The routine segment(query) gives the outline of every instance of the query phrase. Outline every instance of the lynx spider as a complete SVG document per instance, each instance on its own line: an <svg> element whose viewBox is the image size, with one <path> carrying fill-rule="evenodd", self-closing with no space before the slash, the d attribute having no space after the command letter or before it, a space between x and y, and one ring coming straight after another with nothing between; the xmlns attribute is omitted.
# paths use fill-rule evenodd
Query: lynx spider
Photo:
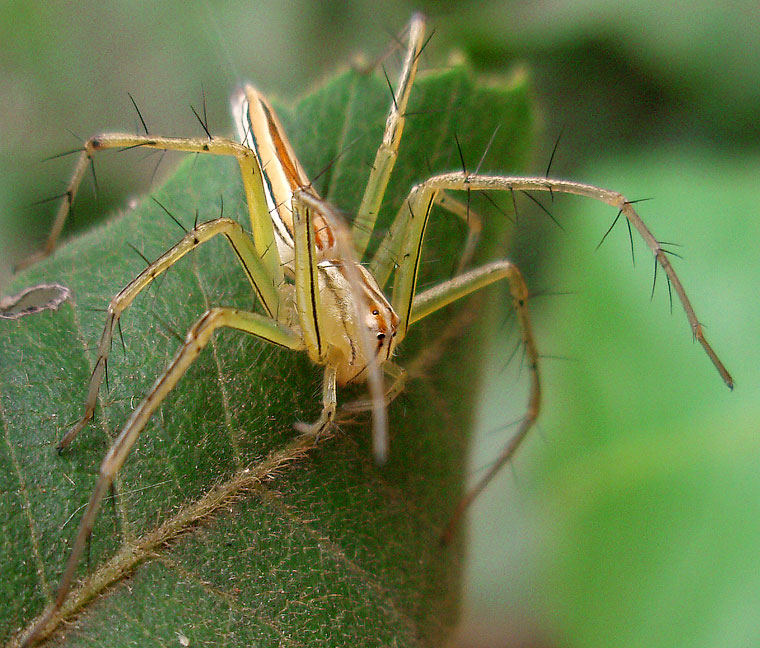
<svg viewBox="0 0 760 648"><path fill-rule="evenodd" d="M90 138L85 145L43 250L24 265L53 252L79 186L95 152L107 149L140 147L235 157L240 166L252 230L252 238L233 220L221 217L198 225L111 299L82 418L62 439L57 447L66 448L92 418L112 339L120 315L151 282L194 248L221 234L228 240L266 315L229 308L211 308L190 328L180 349L129 418L101 463L99 478L86 508L55 599L23 638L22 645L31 645L44 633L66 599L102 500L150 417L220 327L233 328L294 351L306 351L313 362L324 366L322 414L312 425L297 424L302 432L318 436L332 424L337 409L336 388L351 382L368 381L370 400L347 404L347 409L373 411L373 447L378 463L387 455L386 406L403 388L406 373L390 359L410 325L453 302L501 279L507 280L520 327L530 372L530 391L526 411L517 431L490 469L460 503L445 534L449 534L467 507L515 452L538 416L540 404L539 357L528 316L528 289L518 268L506 259L494 261L415 294L419 260L428 217L435 204L465 219L471 230L459 267L464 267L472 254L479 227L479 218L445 192L458 191L541 191L576 194L602 202L619 210L643 238L670 281L684 309L693 333L728 386L733 387L731 375L708 343L693 308L663 248L622 194L590 185L544 177L518 177L472 174L463 171L436 175L413 187L369 264L361 266L397 154L405 120L405 113L424 40L425 17L415 14L405 30L407 49L385 128L356 217L349 229L335 209L317 194L303 170L270 103L250 84L232 96L232 110L240 142L220 138L196 139L108 133ZM393 275L390 301L381 291ZM393 380L384 391L381 370Z"/></svg>

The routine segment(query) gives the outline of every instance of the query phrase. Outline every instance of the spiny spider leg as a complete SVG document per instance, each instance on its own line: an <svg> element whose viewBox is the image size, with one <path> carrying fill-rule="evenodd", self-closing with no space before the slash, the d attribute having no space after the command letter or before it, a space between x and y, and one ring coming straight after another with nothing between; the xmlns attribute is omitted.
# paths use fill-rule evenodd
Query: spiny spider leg
<svg viewBox="0 0 760 648"><path fill-rule="evenodd" d="M112 133L95 136L86 141L43 249L20 264L19 270L49 255L53 252L89 163L96 152L111 149L145 148L235 157L240 167L256 249L276 285L282 284L283 272L276 250L272 221L265 216L268 212L263 186L262 173L253 151L242 144L222 138L175 138Z"/></svg>
<svg viewBox="0 0 760 648"><path fill-rule="evenodd" d="M280 296L256 252L252 242L238 223L227 218L221 218L198 225L179 242L146 268L115 296L108 305L106 323L101 337L85 403L85 412L81 419L68 431L58 444L59 450L67 447L92 418L96 405L98 392L103 379L114 331L122 313L133 301L142 290L189 252L218 235L223 235L229 242L260 302L270 318L281 318L281 323L285 324L285 309L280 307Z"/></svg>
<svg viewBox="0 0 760 648"><path fill-rule="evenodd" d="M361 261L368 247L371 235L375 228L375 224L379 209L389 181L390 175L396 160L405 122L405 115L421 52L425 45L424 36L425 18L420 14L414 14L408 26L408 47L399 81L395 90L391 87L392 100L381 145L378 149L365 190L364 195L353 223L351 232L357 256Z"/></svg>
<svg viewBox="0 0 760 648"><path fill-rule="evenodd" d="M228 308L211 308L189 330L184 342L165 371L158 378L145 398L133 412L102 461L97 482L84 513L60 582L56 596L24 638L21 646L31 645L40 633L46 630L60 612L69 591L103 499L143 429L153 413L185 373L211 339L214 332L220 327L234 328L276 345L294 350L303 350L303 341L299 335L287 327L267 317L255 313Z"/></svg>
<svg viewBox="0 0 760 648"><path fill-rule="evenodd" d="M523 341L530 361L531 385L528 407L519 428L490 469L459 503L442 536L444 543L449 540L467 508L517 450L538 416L540 404L540 387L538 367L538 354L531 330L527 307L528 290L517 268L507 260L499 261L461 275L417 295L415 293L420 257L429 216L433 205L442 203L439 197L441 191L544 191L575 194L598 200L617 208L638 231L653 253L656 263L662 267L680 299L693 333L728 387L733 389L733 379L705 337L690 301L663 248L633 208L632 203L619 193L580 183L542 178L477 175L458 172L435 176L414 187L400 209L371 265L382 286L393 265L396 269L391 302L400 319L399 336L403 337L411 324L450 303L501 278L509 279L513 302L522 331Z"/></svg>
<svg viewBox="0 0 760 648"><path fill-rule="evenodd" d="M501 191L547 191L580 195L605 203L621 211L642 237L652 252L657 262L664 270L681 302L695 338L701 345L727 386L733 388L732 377L707 340L691 303L662 245L654 236L628 200L620 193L582 183L539 177L522 177L475 175L456 172L432 177L413 188L401 208L372 266L380 256L401 259L395 278L392 303L396 308L403 325L411 306L410 298L416 278L416 268L404 261L416 255L423 237L427 218L415 218L419 215L426 216L440 190Z"/></svg>

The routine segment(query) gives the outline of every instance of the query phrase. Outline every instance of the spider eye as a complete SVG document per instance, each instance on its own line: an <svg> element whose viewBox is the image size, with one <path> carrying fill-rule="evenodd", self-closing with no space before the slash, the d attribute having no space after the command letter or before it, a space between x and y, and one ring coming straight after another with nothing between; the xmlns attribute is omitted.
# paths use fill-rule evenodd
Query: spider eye
<svg viewBox="0 0 760 648"><path fill-rule="evenodd" d="M371 311L371 313L374 317L375 316L379 315L379 310L375 309Z"/></svg>
<svg viewBox="0 0 760 648"><path fill-rule="evenodd" d="M381 340L385 339L386 335L385 333L378 333L377 335L377 339L380 340Z"/></svg>

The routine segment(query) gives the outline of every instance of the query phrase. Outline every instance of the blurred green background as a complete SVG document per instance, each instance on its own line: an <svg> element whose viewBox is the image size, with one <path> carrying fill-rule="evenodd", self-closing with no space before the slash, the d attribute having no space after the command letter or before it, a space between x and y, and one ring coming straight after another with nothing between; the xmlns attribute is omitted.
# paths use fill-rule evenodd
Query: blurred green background
<svg viewBox="0 0 760 648"><path fill-rule="evenodd" d="M99 131L136 130L139 122L126 93L134 96L152 132L169 135L202 135L188 105L200 107L204 88L211 132L229 133L227 98L234 83L248 79L286 102L302 95L358 53L379 54L416 8L425 11L436 30L426 64L441 62L454 46L466 52L478 69L498 74L523 61L532 72L543 128L532 171L543 174L557 134L562 132L552 174L617 189L631 198L654 198L639 210L659 238L683 244L675 264L712 342L734 374L738 387L729 393L692 337L678 303L670 316L666 288L660 277L651 303L652 258L638 239L632 268L627 232L621 223L597 253L593 251L615 214L581 199L557 197L551 209L564 226L562 231L525 205L513 253L534 291L563 292L534 300L537 337L544 354L545 412L517 460L476 504L473 515L460 645L521 646L760 646L760 462L758 364L760 197L760 7L748 0L723 6L710 2L501 2L411 3L195 2L3 2L0 18L0 287L14 262L43 238L56 204L28 205L64 190L74 160L40 161ZM480 417L480 432L473 454L473 480L505 442L523 401L524 367L509 358L513 338L501 327L496 331ZM148 187L156 157L124 162L108 154L98 160L99 202L83 191L70 232L86 227L89 217L121 206Z"/></svg>

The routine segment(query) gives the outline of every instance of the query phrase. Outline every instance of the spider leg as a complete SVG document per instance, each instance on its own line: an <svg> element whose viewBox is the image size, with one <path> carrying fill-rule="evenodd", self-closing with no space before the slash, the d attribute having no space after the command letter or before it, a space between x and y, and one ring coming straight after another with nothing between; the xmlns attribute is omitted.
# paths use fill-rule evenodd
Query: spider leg
<svg viewBox="0 0 760 648"><path fill-rule="evenodd" d="M414 236L414 232L410 230L410 223L417 214L412 214L407 200L399 210L383 240L370 263L370 270L377 280L379 285L384 286L387 282L394 268L400 266L403 253L401 249L402 242ZM454 198L444 191L432 192L434 204L438 205L457 216L467 225L467 238L456 271L458 275L471 261L482 231L482 217L465 203Z"/></svg>
<svg viewBox="0 0 760 648"><path fill-rule="evenodd" d="M22 261L17 269L23 268L51 254L55 248L77 192L92 158L96 152L109 149L148 148L235 157L240 167L256 249L269 274L278 286L283 282L283 272L274 239L274 234L262 182L262 174L253 151L247 147L230 140L219 138L172 138L112 133L92 137L85 143L45 244L42 250Z"/></svg>
<svg viewBox="0 0 760 648"><path fill-rule="evenodd" d="M435 176L414 187L401 209L386 239L387 243L384 247L399 259L399 266L395 276L393 304L403 323L408 321L416 278L419 256L428 215L437 193L442 190L499 191L545 191L580 195L605 203L619 210L639 233L650 249L671 283L684 309L694 337L698 341L728 387L733 389L733 379L724 365L705 337L704 332L683 286L662 246L634 209L633 204L620 193L586 184L542 177L519 177L476 175L457 172ZM407 327L402 326L404 334Z"/></svg>
<svg viewBox="0 0 760 648"><path fill-rule="evenodd" d="M122 313L151 282L195 248L218 235L223 235L229 242L255 292L269 317L283 322L285 308L280 307L280 297L277 288L257 254L252 241L237 222L227 218L221 218L198 225L187 233L179 242L146 268L115 296L108 305L106 324L99 343L97 356L89 385L84 415L65 435L58 444L59 450L67 447L93 417L99 389L102 382L114 332Z"/></svg>
<svg viewBox="0 0 760 648"><path fill-rule="evenodd" d="M538 352L533 334L528 311L528 288L518 268L509 260L500 260L483 266L435 286L421 293L414 298L409 323L414 323L449 304L504 278L509 282L511 296L521 329L523 343L529 360L530 380L531 384L526 412L517 431L510 439L507 445L487 472L477 483L460 501L447 526L442 537L443 542L448 542L467 508L500 470L512 458L539 415L541 398L541 392L538 361Z"/></svg>
<svg viewBox="0 0 760 648"><path fill-rule="evenodd" d="M498 261L459 276L414 296L425 231L431 208L439 199L439 192L449 190L490 191L550 191L575 194L601 201L618 209L637 230L653 252L656 262L662 267L680 299L695 337L699 342L728 386L734 385L731 376L703 335L702 329L685 291L660 243L646 226L629 201L619 193L580 183L542 178L506 177L452 173L433 177L413 188L400 210L373 263L381 282L392 271L394 261L397 265L394 277L392 303L400 319L399 335L403 337L411 324L476 290L502 278L507 278L522 331L523 340L530 363L531 385L527 411L518 430L487 473L460 502L444 533L443 540L447 541L467 508L505 463L511 459L538 416L540 404L540 388L538 366L538 354L531 329L527 306L528 291L520 272L510 261Z"/></svg>
<svg viewBox="0 0 760 648"><path fill-rule="evenodd" d="M416 75L419 57L425 44L424 39L425 17L418 13L412 17L408 27L408 39L407 50L399 80L395 91L391 88L393 95L382 142L377 151L363 197L352 226L351 232L357 257L361 260L367 250L380 206L388 184L390 175L396 160L405 121L405 116L412 85Z"/></svg>
<svg viewBox="0 0 760 648"><path fill-rule="evenodd" d="M101 463L98 480L84 513L54 601L46 609L24 639L21 645L27 645L60 613L94 524L99 508L115 477L151 416L206 346L217 329L223 327L237 329L276 345L294 350L302 350L304 345L301 338L296 332L272 319L255 313L228 308L213 308L208 311L190 328L182 345L167 368L156 381L147 395L133 412Z"/></svg>

